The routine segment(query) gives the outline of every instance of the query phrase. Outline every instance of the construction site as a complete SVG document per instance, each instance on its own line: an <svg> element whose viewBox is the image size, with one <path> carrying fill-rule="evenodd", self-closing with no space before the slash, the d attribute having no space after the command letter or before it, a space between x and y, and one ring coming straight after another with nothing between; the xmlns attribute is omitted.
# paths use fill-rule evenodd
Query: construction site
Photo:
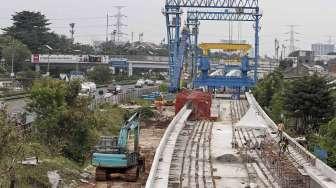
<svg viewBox="0 0 336 188"><path fill-rule="evenodd" d="M175 93L174 108L168 108L156 101L154 102L161 115L154 125L141 127L139 135L135 137L140 146L135 151L144 158L136 164L140 175L133 183L120 182L111 180L104 183L113 176L106 170L100 183L93 184L97 187L135 187L158 188L168 187L175 188L197 187L246 188L250 187L313 188L329 188L336 187L336 172L308 151L294 139L285 133L265 112L260 106L250 91L257 83L260 78L258 70L259 65L259 40L260 22L262 18L261 9L257 0L230 1L174 0L166 0L163 11L166 21L169 52L169 92ZM252 23L254 39L253 45L240 40L228 40L223 42L211 43L204 42L199 44L199 32L203 22L241 22L247 24ZM218 52L221 57L220 63L213 69L213 52ZM158 120L168 117L163 115L162 109L173 114L167 122L163 123ZM108 160L108 156L99 163L94 163L97 168ZM101 180L101 173L96 171L96 180ZM125 172L126 179L131 176ZM253 54L248 52L253 48ZM182 86L182 81L188 84Z"/></svg>
<svg viewBox="0 0 336 188"><path fill-rule="evenodd" d="M294 25L290 26L290 54L286 59L285 46L279 58L280 42L275 39L275 57L260 56L260 42L263 14L259 0L165 0L161 11L166 35L160 45L143 45L143 32L139 34L139 41L133 43L134 37L121 48L122 38L127 35L121 31L126 25L121 21L128 16L122 14L124 6L116 6L117 14L113 16L106 14L106 42L96 46L86 46L74 43L75 23L70 23L71 44L80 46L81 50L72 50L73 55L60 55L61 51L50 54L54 49L43 43L47 49L31 54L30 66L37 72L46 67L46 73L39 82L31 81L29 89L18 96L5 96L11 110L20 104L25 116L20 117L20 123L16 120L14 132L19 132L20 143L27 144L29 158L25 155L24 147L15 148L4 157L9 165L0 165L0 176L5 175L4 179L0 178L0 187L44 187L38 176L32 178L30 174L21 182L19 173L41 168L44 179L53 188L69 187L94 188L336 188L335 138L336 130L335 78L320 70L317 65L307 66L311 54L295 50ZM219 32L221 40L203 41L201 30L211 24L221 25L228 33ZM74 65L76 69L68 79L67 73L59 80L55 81L49 78L52 68L69 67ZM77 87L71 81L71 76L77 76L81 81ZM81 72L80 66L88 72L89 82ZM5 126L7 133L4 137L12 142L11 133ZM10 155L24 152L19 161ZM93 50L94 56L83 52L86 47ZM141 59L136 53L143 52L150 48ZM0 107L6 117L9 113L5 107ZM32 121L26 122L28 111L32 116ZM12 54L12 73L14 77L14 55ZM96 79L99 84L99 89L90 79ZM112 26L117 28L110 34L108 29ZM111 19L116 19L116 25L110 25ZM320 64L326 67L326 62L321 60ZM126 50L128 57L121 55ZM57 164L65 169L56 168ZM48 169L42 164L49 164Z"/></svg>

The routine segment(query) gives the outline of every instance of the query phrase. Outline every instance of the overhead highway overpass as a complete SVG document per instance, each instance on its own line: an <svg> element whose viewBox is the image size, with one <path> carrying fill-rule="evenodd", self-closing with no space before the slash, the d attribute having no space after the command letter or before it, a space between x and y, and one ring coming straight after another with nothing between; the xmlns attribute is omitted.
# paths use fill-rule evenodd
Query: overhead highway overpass
<svg viewBox="0 0 336 188"><path fill-rule="evenodd" d="M102 56L101 57L100 61L87 61L82 61L85 59L74 56L60 56L62 55L55 56L51 56L50 60L47 55L43 55L38 62L33 56L30 63L34 66L36 71L40 71L42 69L47 69L49 63L50 69L61 67L70 67L74 69L79 67L80 68L88 68L93 67L99 65L112 67L112 69L122 69L128 72L129 76L133 75L134 69L146 69L168 71L169 67L168 61L168 57L162 56L133 56L117 57L109 58ZM269 65L269 62L265 61L261 61L258 71L260 73L268 73L271 69L272 71L278 66L274 65ZM211 70L216 70L222 66L217 63L211 63Z"/></svg>

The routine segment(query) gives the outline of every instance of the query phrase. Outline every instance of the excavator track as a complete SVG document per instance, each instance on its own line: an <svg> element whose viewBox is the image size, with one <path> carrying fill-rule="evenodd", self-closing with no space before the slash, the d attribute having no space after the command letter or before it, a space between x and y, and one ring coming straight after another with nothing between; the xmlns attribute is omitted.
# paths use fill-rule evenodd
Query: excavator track
<svg viewBox="0 0 336 188"><path fill-rule="evenodd" d="M108 177L108 175L105 169L104 169L97 167L96 170L95 177L96 181L107 181Z"/></svg>
<svg viewBox="0 0 336 188"><path fill-rule="evenodd" d="M122 175L124 176L123 179L128 182L136 182L138 180L140 168L137 166L134 167L125 171L126 172Z"/></svg>

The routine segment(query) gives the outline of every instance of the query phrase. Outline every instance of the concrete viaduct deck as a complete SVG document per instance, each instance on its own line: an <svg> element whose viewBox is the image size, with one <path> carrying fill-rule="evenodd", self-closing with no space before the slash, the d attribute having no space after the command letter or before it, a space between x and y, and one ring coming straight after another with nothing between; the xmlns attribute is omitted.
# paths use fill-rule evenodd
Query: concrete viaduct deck
<svg viewBox="0 0 336 188"><path fill-rule="evenodd" d="M289 145L288 150L284 153L280 153L278 146L277 128L276 125L263 110L256 101L252 94L246 93L246 100L236 100L214 99L212 111L218 114L218 121L214 122L205 121L197 122L191 122L187 120L192 111L185 106L176 116L169 126L157 149L152 167L145 188L168 187L221 187L234 188L257 187L307 188L332 188L336 187L336 172L318 159L288 135L284 132L284 137L288 139ZM243 121L248 122L245 127L241 125Z"/></svg>

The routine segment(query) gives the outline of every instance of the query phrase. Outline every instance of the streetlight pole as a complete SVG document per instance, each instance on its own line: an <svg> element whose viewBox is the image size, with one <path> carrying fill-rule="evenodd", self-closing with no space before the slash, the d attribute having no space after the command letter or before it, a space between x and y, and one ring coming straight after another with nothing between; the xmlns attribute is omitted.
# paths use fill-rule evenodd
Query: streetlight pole
<svg viewBox="0 0 336 188"><path fill-rule="evenodd" d="M52 48L48 45L45 45L45 46L48 50L48 58L47 71L46 75L49 76L50 74L50 51L54 49Z"/></svg>
<svg viewBox="0 0 336 188"><path fill-rule="evenodd" d="M77 63L76 64L76 71L78 74L79 70L79 65L81 58L83 59L82 54L82 50L72 50L75 52L79 54L80 54L80 58L79 58ZM84 60L82 60L82 61L83 61Z"/></svg>
<svg viewBox="0 0 336 188"><path fill-rule="evenodd" d="M15 74L14 73L14 56L15 56L14 52L14 48L12 48L11 61L11 75L10 73L11 78L14 78Z"/></svg>
<svg viewBox="0 0 336 188"><path fill-rule="evenodd" d="M50 74L50 50L48 50L48 60L47 69L47 73L46 73L48 77Z"/></svg>
<svg viewBox="0 0 336 188"><path fill-rule="evenodd" d="M12 46L11 61L11 75L10 73L11 78L14 78L15 74L14 73L14 61L15 55L14 42L14 38L12 38Z"/></svg>

